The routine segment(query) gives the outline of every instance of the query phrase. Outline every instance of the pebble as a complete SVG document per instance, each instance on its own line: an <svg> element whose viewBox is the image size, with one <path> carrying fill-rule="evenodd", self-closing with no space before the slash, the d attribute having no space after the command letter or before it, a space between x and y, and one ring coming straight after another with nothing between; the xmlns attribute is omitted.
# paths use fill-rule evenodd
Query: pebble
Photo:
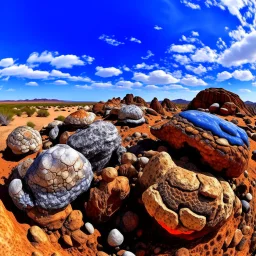
<svg viewBox="0 0 256 256"><path fill-rule="evenodd" d="M139 132L135 132L133 135L134 137L139 138L143 135Z"/></svg>
<svg viewBox="0 0 256 256"><path fill-rule="evenodd" d="M125 141L129 142L130 141L133 139L129 136L125 138Z"/></svg>
<svg viewBox="0 0 256 256"><path fill-rule="evenodd" d="M247 201L250 202L252 199L253 198L251 193L247 193L246 196L245 196Z"/></svg>
<svg viewBox="0 0 256 256"><path fill-rule="evenodd" d="M184 248L181 248L177 250L175 254L175 256L189 256L190 254L188 249Z"/></svg>
<svg viewBox="0 0 256 256"><path fill-rule="evenodd" d="M43 143L43 149L48 149L54 144L50 141L47 141Z"/></svg>
<svg viewBox="0 0 256 256"><path fill-rule="evenodd" d="M46 234L40 227L36 226L31 226L33 227L30 227L29 231L32 237L33 241L34 241L38 243L45 243L49 242L48 238Z"/></svg>
<svg viewBox="0 0 256 256"><path fill-rule="evenodd" d="M234 234L234 235L233 239L231 243L231 247L234 247L238 245L242 239L243 237L242 231L239 229L237 229Z"/></svg>
<svg viewBox="0 0 256 256"><path fill-rule="evenodd" d="M242 231L243 235L248 235L250 233L251 227L246 225L245 224L242 228Z"/></svg>
<svg viewBox="0 0 256 256"><path fill-rule="evenodd" d="M248 171L246 170L244 171L244 175L247 179L249 175L248 176Z"/></svg>
<svg viewBox="0 0 256 256"><path fill-rule="evenodd" d="M252 151L252 156L255 161L256 159L256 150Z"/></svg>
<svg viewBox="0 0 256 256"><path fill-rule="evenodd" d="M142 137L145 138L149 137L148 136L148 134L146 133L142 133Z"/></svg>
<svg viewBox="0 0 256 256"><path fill-rule="evenodd" d="M108 167L102 170L102 179L107 182L110 182L114 180L118 175L118 173L116 169L112 167Z"/></svg>
<svg viewBox="0 0 256 256"><path fill-rule="evenodd" d="M92 224L88 222L86 224L85 222L85 227L89 234L93 234L94 232L94 228Z"/></svg>
<svg viewBox="0 0 256 256"><path fill-rule="evenodd" d="M139 218L137 214L131 211L128 211L123 215L122 220L125 230L125 231L130 232L134 231L138 226L139 222Z"/></svg>
<svg viewBox="0 0 256 256"><path fill-rule="evenodd" d="M145 157L142 157L138 158L139 163L142 168L146 166L149 161L149 158Z"/></svg>
<svg viewBox="0 0 256 256"><path fill-rule="evenodd" d="M230 146L229 142L226 140L228 139L222 138L218 139L217 138L216 143L223 146Z"/></svg>
<svg viewBox="0 0 256 256"><path fill-rule="evenodd" d="M135 254L129 251L125 251L123 255L121 256L135 256Z"/></svg>
<svg viewBox="0 0 256 256"><path fill-rule="evenodd" d="M137 162L137 158L136 155L132 154L134 153L127 152L122 155L121 163L124 164L135 164L133 163Z"/></svg>
<svg viewBox="0 0 256 256"><path fill-rule="evenodd" d="M250 205L247 201L243 200L241 200L243 212L248 213L250 210Z"/></svg>
<svg viewBox="0 0 256 256"><path fill-rule="evenodd" d="M119 246L123 243L124 239L124 237L119 230L115 229L112 229L109 234L107 240L108 244L113 247Z"/></svg>

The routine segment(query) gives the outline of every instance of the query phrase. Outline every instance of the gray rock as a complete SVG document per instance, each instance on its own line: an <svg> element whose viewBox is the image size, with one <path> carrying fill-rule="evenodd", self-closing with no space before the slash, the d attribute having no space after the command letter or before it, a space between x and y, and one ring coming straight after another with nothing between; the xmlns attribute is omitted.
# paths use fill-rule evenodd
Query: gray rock
<svg viewBox="0 0 256 256"><path fill-rule="evenodd" d="M61 126L64 124L63 122L58 120L56 120L52 121L52 122L48 124L47 128L50 128L51 129L55 127L56 126L60 127Z"/></svg>
<svg viewBox="0 0 256 256"><path fill-rule="evenodd" d="M141 119L135 120L131 119L121 120L123 123L129 125L129 124L132 125L140 125L146 122L145 118L143 116Z"/></svg>
<svg viewBox="0 0 256 256"><path fill-rule="evenodd" d="M85 222L85 227L89 234L93 234L94 232L94 228L92 224L88 222L86 224Z"/></svg>
<svg viewBox="0 0 256 256"><path fill-rule="evenodd" d="M118 119L123 120L130 119L134 120L138 120L142 118L143 116L143 112L138 106L134 105L123 105L120 110L118 117Z"/></svg>
<svg viewBox="0 0 256 256"><path fill-rule="evenodd" d="M59 131L59 130L58 126L54 126L56 127L52 128L49 134L49 137L53 140L54 140L58 137Z"/></svg>
<svg viewBox="0 0 256 256"><path fill-rule="evenodd" d="M112 123L104 121L96 121L87 128L82 130L78 130L76 133L69 137L67 144L81 153L89 160L93 168L93 171L101 171L109 162L112 156L120 162L122 153L126 152L125 148L121 146L121 138L116 127Z"/></svg>
<svg viewBox="0 0 256 256"><path fill-rule="evenodd" d="M243 200L241 200L243 212L248 213L250 210L250 205L247 201Z"/></svg>
<svg viewBox="0 0 256 256"><path fill-rule="evenodd" d="M112 229L109 234L107 240L108 244L113 247L120 246L123 242L124 241L124 237L120 232L120 231L116 229Z"/></svg>
<svg viewBox="0 0 256 256"><path fill-rule="evenodd" d="M129 251L125 251L123 255L122 253L122 256L135 256L135 254L133 254L133 253Z"/></svg>
<svg viewBox="0 0 256 256"><path fill-rule="evenodd" d="M23 183L21 179L14 179L9 186L9 194L17 207L24 210L31 207L36 206L49 210L60 209L66 206L71 202L76 199L77 196L89 189L93 176L91 165L87 159L84 156L67 145L59 144L46 151L42 152L34 161L27 171Z"/></svg>

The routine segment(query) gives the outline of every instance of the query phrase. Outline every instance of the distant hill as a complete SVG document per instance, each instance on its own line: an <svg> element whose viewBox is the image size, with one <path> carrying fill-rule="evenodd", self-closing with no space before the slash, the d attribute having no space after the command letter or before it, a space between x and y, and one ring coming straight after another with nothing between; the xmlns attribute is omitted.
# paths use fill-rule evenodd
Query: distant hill
<svg viewBox="0 0 256 256"><path fill-rule="evenodd" d="M64 102L66 101L55 99L49 99L43 98L39 99L35 98L36 99L30 99L32 100L27 99L23 100L1 100L0 102L42 102L46 103L44 102L48 103L49 101L49 103L56 102Z"/></svg>
<svg viewBox="0 0 256 256"><path fill-rule="evenodd" d="M174 102L176 104L188 104L191 102L183 99L176 99L171 101Z"/></svg>
<svg viewBox="0 0 256 256"><path fill-rule="evenodd" d="M256 104L255 102L247 101L243 102L248 105Z"/></svg>

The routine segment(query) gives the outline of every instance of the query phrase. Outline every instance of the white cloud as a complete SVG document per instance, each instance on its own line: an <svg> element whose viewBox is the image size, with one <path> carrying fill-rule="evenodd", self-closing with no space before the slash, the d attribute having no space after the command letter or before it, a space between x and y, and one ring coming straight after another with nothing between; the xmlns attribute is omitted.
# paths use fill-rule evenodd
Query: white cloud
<svg viewBox="0 0 256 256"><path fill-rule="evenodd" d="M85 65L84 61L80 60L81 59L77 56L75 55L63 55L56 57L51 61L51 65L56 67L57 69L62 68L72 68L74 66L81 66Z"/></svg>
<svg viewBox="0 0 256 256"><path fill-rule="evenodd" d="M54 55L58 54L56 53L53 54L52 52L45 51L40 54L38 52L34 52L31 54L30 55L28 59L27 58L27 62L32 64L33 63L46 63L50 62L54 59Z"/></svg>
<svg viewBox="0 0 256 256"><path fill-rule="evenodd" d="M181 85L177 84L172 84L174 85L169 85L163 86L163 89L167 90L171 90L182 89L183 91L183 89L187 90L189 88L186 88Z"/></svg>
<svg viewBox="0 0 256 256"><path fill-rule="evenodd" d="M0 77L4 77L9 76L19 77L33 79L44 79L48 77L49 76L49 72L46 71L34 70L25 65L14 65L0 70Z"/></svg>
<svg viewBox="0 0 256 256"><path fill-rule="evenodd" d="M32 82L28 82L24 85L31 86L38 86L38 83L36 82L30 81Z"/></svg>
<svg viewBox="0 0 256 256"><path fill-rule="evenodd" d="M199 33L195 31L192 31L192 36L199 36Z"/></svg>
<svg viewBox="0 0 256 256"><path fill-rule="evenodd" d="M254 77L250 71L248 70L237 70L233 72L233 77L238 80L243 81L249 81L254 79Z"/></svg>
<svg viewBox="0 0 256 256"><path fill-rule="evenodd" d="M14 62L13 58L5 58L1 60L0 61L0 67L8 67L13 65L14 63Z"/></svg>
<svg viewBox="0 0 256 256"><path fill-rule="evenodd" d="M6 92L10 92L17 91L15 89L11 88L10 88L6 90Z"/></svg>
<svg viewBox="0 0 256 256"><path fill-rule="evenodd" d="M199 75L203 74L203 73L207 72L207 69L203 66L201 64L197 67L195 67L190 65L186 65L185 68L190 71L191 71L196 74Z"/></svg>
<svg viewBox="0 0 256 256"><path fill-rule="evenodd" d="M154 28L156 30L162 30L163 28L157 25L155 25Z"/></svg>
<svg viewBox="0 0 256 256"><path fill-rule="evenodd" d="M237 41L241 41L246 35L246 31L244 30L242 26L240 26L236 29L238 30L234 30L229 32L229 36L233 39Z"/></svg>
<svg viewBox="0 0 256 256"><path fill-rule="evenodd" d="M72 76L68 78L70 81L75 81L90 82L94 82L88 77L74 76Z"/></svg>
<svg viewBox="0 0 256 256"><path fill-rule="evenodd" d="M225 67L239 66L244 64L251 63L255 63L256 61L256 31L251 32L251 33L246 35L242 40L235 43L228 49L225 50L223 54L219 57L218 62L224 66Z"/></svg>
<svg viewBox="0 0 256 256"><path fill-rule="evenodd" d="M229 79L232 78L232 74L226 71L222 72L217 74L217 81L220 81L221 82Z"/></svg>
<svg viewBox="0 0 256 256"><path fill-rule="evenodd" d="M87 85L75 85L76 88L84 89L88 89L88 90L92 89L92 87Z"/></svg>
<svg viewBox="0 0 256 256"><path fill-rule="evenodd" d="M221 39L223 38L219 38L216 44L219 49L222 50L226 48L227 48L227 47L226 43Z"/></svg>
<svg viewBox="0 0 256 256"><path fill-rule="evenodd" d="M3 77L2 81L8 81L10 77L8 76L4 78Z"/></svg>
<svg viewBox="0 0 256 256"><path fill-rule="evenodd" d="M148 65L143 62L144 63L138 64L135 66L135 69L142 69L151 70L151 69L159 67L159 64L156 64Z"/></svg>
<svg viewBox="0 0 256 256"><path fill-rule="evenodd" d="M59 85L64 85L68 84L66 81L62 80L58 80L54 81L54 84Z"/></svg>
<svg viewBox="0 0 256 256"><path fill-rule="evenodd" d="M140 58L142 59L148 59L153 56L155 55L149 50L147 52L147 56L143 57Z"/></svg>
<svg viewBox="0 0 256 256"><path fill-rule="evenodd" d="M228 31L229 29L229 27L225 26L225 30Z"/></svg>
<svg viewBox="0 0 256 256"><path fill-rule="evenodd" d="M141 40L137 39L133 37L132 38L131 36L130 41L133 42L141 44Z"/></svg>
<svg viewBox="0 0 256 256"><path fill-rule="evenodd" d="M120 42L114 38L114 36L111 37L107 35L103 34L99 37L99 39L104 41L109 44L113 46L118 46L124 44L123 42Z"/></svg>
<svg viewBox="0 0 256 256"><path fill-rule="evenodd" d="M201 40L200 40L197 38L191 36L187 37L184 35L182 35L181 39L178 40L182 42L192 43L199 44L203 46L204 46L204 45Z"/></svg>
<svg viewBox="0 0 256 256"><path fill-rule="evenodd" d="M147 75L143 73L134 73L133 79L147 84L167 84L176 83L180 81L174 77L170 74L169 74L162 70L156 70L151 72Z"/></svg>
<svg viewBox="0 0 256 256"><path fill-rule="evenodd" d="M182 71L180 70L174 70L176 71L172 72L172 76L178 79L180 79L182 76Z"/></svg>
<svg viewBox="0 0 256 256"><path fill-rule="evenodd" d="M155 85L148 85L144 87L147 89L159 89L161 88Z"/></svg>
<svg viewBox="0 0 256 256"><path fill-rule="evenodd" d="M190 44L178 45L172 44L168 50L169 54L171 52L186 53L190 53L195 51L194 50L197 48L195 46Z"/></svg>
<svg viewBox="0 0 256 256"><path fill-rule="evenodd" d="M193 3L188 0L181 0L181 4L182 3L186 6L192 9L196 9L194 10L198 9L201 9L200 5L196 4Z"/></svg>
<svg viewBox="0 0 256 256"><path fill-rule="evenodd" d="M195 62L216 62L216 61L218 57L218 53L217 55L216 50L212 50L210 47L206 46L204 47L196 50L195 54L191 55L191 59Z"/></svg>
<svg viewBox="0 0 256 256"><path fill-rule="evenodd" d="M116 88L125 89L132 89L132 87L142 87L142 83L138 82L132 82L123 80L118 82L114 85L118 87Z"/></svg>
<svg viewBox="0 0 256 256"><path fill-rule="evenodd" d="M97 72L94 74L101 77L107 77L118 76L123 73L122 72L121 70L114 67L112 67L104 68L99 66L97 67L96 68Z"/></svg>
<svg viewBox="0 0 256 256"><path fill-rule="evenodd" d="M190 58L185 55L175 54L177 55L173 55L173 59L174 58L176 62L181 63L179 64L184 65L189 63L192 61L189 59Z"/></svg>
<svg viewBox="0 0 256 256"><path fill-rule="evenodd" d="M95 59L95 58L90 56L84 55L82 56L85 61L89 64L93 64L92 63Z"/></svg>
<svg viewBox="0 0 256 256"><path fill-rule="evenodd" d="M91 85L92 87L101 88L108 88L114 86L110 83L112 82L102 83L104 82L98 82L96 83L92 83Z"/></svg>
<svg viewBox="0 0 256 256"><path fill-rule="evenodd" d="M251 90L247 89L239 89L240 92L245 93L251 93Z"/></svg>
<svg viewBox="0 0 256 256"><path fill-rule="evenodd" d="M63 78L68 78L72 76L68 73L64 73L58 70L52 70L50 74L50 76L54 77Z"/></svg>
<svg viewBox="0 0 256 256"><path fill-rule="evenodd" d="M185 85L190 86L205 86L208 84L201 79L199 79L196 77L191 75L187 75L183 78L182 78L180 82Z"/></svg>
<svg viewBox="0 0 256 256"><path fill-rule="evenodd" d="M122 67L124 71L128 71L127 72L131 71L130 68L125 65L122 66L124 67Z"/></svg>

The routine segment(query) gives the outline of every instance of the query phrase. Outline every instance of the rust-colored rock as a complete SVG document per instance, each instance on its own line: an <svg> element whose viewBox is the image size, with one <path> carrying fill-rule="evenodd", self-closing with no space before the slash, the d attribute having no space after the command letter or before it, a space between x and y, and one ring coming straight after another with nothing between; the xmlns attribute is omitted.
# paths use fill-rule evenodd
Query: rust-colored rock
<svg viewBox="0 0 256 256"><path fill-rule="evenodd" d="M175 103L170 100L171 99L165 98L162 102L161 104L163 108L167 111L174 111L178 109L178 108Z"/></svg>
<svg viewBox="0 0 256 256"><path fill-rule="evenodd" d="M156 97L151 101L150 105L150 109L151 108L157 112L158 113L162 115L166 115L165 114L164 110L162 106Z"/></svg>

